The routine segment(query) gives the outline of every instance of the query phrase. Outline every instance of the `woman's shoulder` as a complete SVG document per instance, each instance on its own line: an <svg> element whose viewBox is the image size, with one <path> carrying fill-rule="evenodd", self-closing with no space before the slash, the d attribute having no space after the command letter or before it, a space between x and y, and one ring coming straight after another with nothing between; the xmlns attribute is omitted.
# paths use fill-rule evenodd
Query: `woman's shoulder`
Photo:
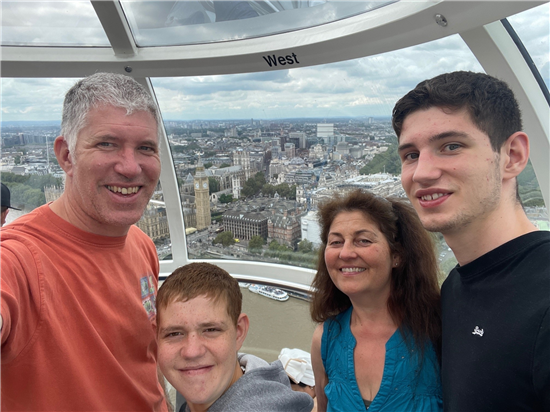
<svg viewBox="0 0 550 412"><path fill-rule="evenodd" d="M349 324L353 308L350 305L350 307L337 315L328 319L324 322L325 326L331 327L335 324L338 324L340 326L350 325Z"/></svg>
<svg viewBox="0 0 550 412"><path fill-rule="evenodd" d="M331 318L324 322L322 334L322 346L323 352L327 354L336 350L344 350L349 346L355 346L355 340L350 329L350 320L352 309L350 306L350 308L339 314L335 317Z"/></svg>

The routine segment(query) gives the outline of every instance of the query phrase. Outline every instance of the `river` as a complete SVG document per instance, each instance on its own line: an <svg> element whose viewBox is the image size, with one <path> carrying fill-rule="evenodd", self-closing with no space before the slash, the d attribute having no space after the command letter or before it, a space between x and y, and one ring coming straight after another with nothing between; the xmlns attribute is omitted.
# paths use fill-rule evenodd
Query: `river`
<svg viewBox="0 0 550 412"><path fill-rule="evenodd" d="M250 326L247 337L240 351L253 354L262 358L269 362L276 360L282 348L298 348L310 352L311 340L315 325L310 319L309 310L309 302L292 297L283 302L277 301L251 292L246 288L241 287L243 298L243 305L242 312L247 314L250 320Z"/></svg>

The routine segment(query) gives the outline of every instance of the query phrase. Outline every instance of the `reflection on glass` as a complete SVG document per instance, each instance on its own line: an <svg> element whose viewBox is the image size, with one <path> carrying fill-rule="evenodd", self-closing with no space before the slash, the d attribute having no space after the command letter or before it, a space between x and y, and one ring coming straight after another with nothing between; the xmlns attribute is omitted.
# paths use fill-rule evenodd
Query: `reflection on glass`
<svg viewBox="0 0 550 412"><path fill-rule="evenodd" d="M507 18L520 38L540 73L547 87L550 88L550 43L549 39L550 35L550 3L547 3Z"/></svg>
<svg viewBox="0 0 550 412"><path fill-rule="evenodd" d="M90 2L83 1L4 1L0 3L2 10L2 45L15 46L97 46L110 47L109 41Z"/></svg>
<svg viewBox="0 0 550 412"><path fill-rule="evenodd" d="M194 44L251 38L292 31L328 23L371 11L398 0L374 1L339 1L333 2L325 0L275 1L191 1L187 0L177 1L152 1L138 2L122 0L122 4L136 42L140 47ZM246 25L239 21L247 18Z"/></svg>

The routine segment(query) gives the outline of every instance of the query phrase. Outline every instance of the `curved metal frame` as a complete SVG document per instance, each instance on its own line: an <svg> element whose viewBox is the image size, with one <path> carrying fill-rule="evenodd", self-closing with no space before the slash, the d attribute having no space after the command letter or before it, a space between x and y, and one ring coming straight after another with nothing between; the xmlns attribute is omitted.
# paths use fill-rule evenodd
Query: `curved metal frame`
<svg viewBox="0 0 550 412"><path fill-rule="evenodd" d="M319 26L292 32L263 37L217 43L180 46L137 48L118 1L93 0L92 3L111 43L112 48L88 47L24 47L10 46L2 47L2 77L83 77L101 70L127 74L137 77L168 77L242 73L285 69L289 66L270 67L263 58L267 54L284 55L296 53L299 62L292 67L302 67L358 58L404 48L473 29L544 3L544 1L502 1L496 8L494 2L456 1L441 0L429 1L401 1L367 13ZM445 27L438 25L435 14L445 15L447 22Z"/></svg>

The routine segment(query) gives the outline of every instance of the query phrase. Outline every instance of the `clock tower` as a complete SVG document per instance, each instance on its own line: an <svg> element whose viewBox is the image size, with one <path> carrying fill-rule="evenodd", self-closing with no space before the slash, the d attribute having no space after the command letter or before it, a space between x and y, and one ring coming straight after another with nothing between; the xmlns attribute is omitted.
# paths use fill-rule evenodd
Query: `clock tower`
<svg viewBox="0 0 550 412"><path fill-rule="evenodd" d="M199 159L194 178L195 201L196 207L196 215L197 229L200 230L210 226L211 222L209 191L209 181L206 175L204 167L200 159Z"/></svg>

